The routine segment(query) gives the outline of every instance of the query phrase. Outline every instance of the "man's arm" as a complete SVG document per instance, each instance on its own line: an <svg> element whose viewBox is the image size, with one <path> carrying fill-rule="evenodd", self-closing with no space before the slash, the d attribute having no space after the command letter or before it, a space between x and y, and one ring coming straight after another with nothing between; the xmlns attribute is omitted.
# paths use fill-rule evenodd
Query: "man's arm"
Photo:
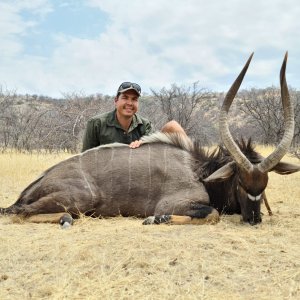
<svg viewBox="0 0 300 300"><path fill-rule="evenodd" d="M149 135L153 133L154 133L155 130L151 122L149 120L145 125L145 134L143 135Z"/></svg>
<svg viewBox="0 0 300 300"><path fill-rule="evenodd" d="M100 145L100 140L99 142L97 128L94 123L94 120L89 120L86 127L83 140L82 152L83 152L89 149L96 147Z"/></svg>
<svg viewBox="0 0 300 300"><path fill-rule="evenodd" d="M151 122L149 121L147 121L147 122L143 124L144 128L145 128L145 132L144 135L149 135L154 132L154 129ZM137 140L132 142L129 144L129 147L134 149L135 148L139 148L142 143L142 141L141 140Z"/></svg>
<svg viewBox="0 0 300 300"><path fill-rule="evenodd" d="M182 127L177 121L173 120L168 122L161 128L161 132L168 133L177 133L181 134L185 136L188 136Z"/></svg>
<svg viewBox="0 0 300 300"><path fill-rule="evenodd" d="M129 144L129 147L134 149L135 148L141 147L139 146L143 143L142 142L141 140L137 140L132 142Z"/></svg>

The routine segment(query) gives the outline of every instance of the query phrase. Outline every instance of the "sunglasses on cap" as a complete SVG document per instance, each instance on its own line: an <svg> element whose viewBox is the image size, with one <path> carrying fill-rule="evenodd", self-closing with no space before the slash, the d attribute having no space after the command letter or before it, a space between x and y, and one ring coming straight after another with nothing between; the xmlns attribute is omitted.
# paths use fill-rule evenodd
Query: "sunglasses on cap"
<svg viewBox="0 0 300 300"><path fill-rule="evenodd" d="M119 87L117 93L118 94L132 89L135 90L138 94L139 96L141 93L141 88L138 84L130 82L123 82Z"/></svg>

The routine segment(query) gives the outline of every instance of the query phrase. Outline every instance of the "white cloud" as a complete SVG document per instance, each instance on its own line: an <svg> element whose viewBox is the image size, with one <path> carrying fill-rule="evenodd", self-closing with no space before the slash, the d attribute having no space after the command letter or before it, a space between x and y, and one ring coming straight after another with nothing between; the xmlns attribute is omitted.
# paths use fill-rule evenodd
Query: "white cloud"
<svg viewBox="0 0 300 300"><path fill-rule="evenodd" d="M281 62L285 51L290 50L292 63L288 70L295 86L300 83L295 74L299 68L299 55L300 43L298 38L300 7L297 0L287 0L245 1L229 0L225 2L190 0L185 1L175 0L171 1L161 0L144 1L132 0L128 2L113 0L94 0L82 2L106 13L109 19L104 32L100 33L96 39L85 39L64 35L55 36L56 47L49 56L39 57L22 54L23 46L20 36L28 35L31 27L38 27L39 18L30 22L22 20L20 10L28 9L44 17L53 9L46 0L38 1L16 1L17 5L10 5L8 1L0 6L0 37L3 42L0 46L1 53L7 53L0 60L0 81L22 92L46 94L52 96L59 96L61 92L84 91L88 93L102 92L112 94L120 82L130 80L140 83L146 90L151 87L158 89L176 82L180 84L189 84L199 80L202 86L214 89L226 90L230 85L252 51L256 52L246 80L257 86L267 86L277 82ZM65 1L59 4L67 8L71 2Z"/></svg>
<svg viewBox="0 0 300 300"><path fill-rule="evenodd" d="M47 0L37 0L23 1L2 1L0 4L0 50L2 56L7 57L13 57L18 54L22 53L23 46L20 38L25 36L30 29L37 25L36 21L27 21L22 18L20 14L24 9L28 10L32 13L41 16L50 11L50 8L47 4Z"/></svg>

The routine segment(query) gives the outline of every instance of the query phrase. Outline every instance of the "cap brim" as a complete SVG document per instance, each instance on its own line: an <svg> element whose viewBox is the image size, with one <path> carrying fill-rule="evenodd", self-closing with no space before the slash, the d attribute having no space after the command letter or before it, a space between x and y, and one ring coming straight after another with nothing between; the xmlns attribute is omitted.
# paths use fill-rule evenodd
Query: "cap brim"
<svg viewBox="0 0 300 300"><path fill-rule="evenodd" d="M140 92L136 89L132 87L128 87L130 88L123 89L118 91L118 93L122 93L127 91L130 90L134 90L140 97Z"/></svg>

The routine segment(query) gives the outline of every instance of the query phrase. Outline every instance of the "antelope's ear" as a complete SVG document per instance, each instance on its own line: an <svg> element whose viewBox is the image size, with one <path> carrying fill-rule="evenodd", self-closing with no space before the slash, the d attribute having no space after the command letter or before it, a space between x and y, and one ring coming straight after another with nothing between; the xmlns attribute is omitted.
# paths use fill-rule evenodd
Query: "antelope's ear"
<svg viewBox="0 0 300 300"><path fill-rule="evenodd" d="M286 175L294 173L300 171L300 166L298 165L288 163L280 162L270 170L282 175Z"/></svg>
<svg viewBox="0 0 300 300"><path fill-rule="evenodd" d="M205 182L220 182L224 181L232 176L234 173L236 163L234 162L230 162L228 163L213 173L208 177L203 180Z"/></svg>

